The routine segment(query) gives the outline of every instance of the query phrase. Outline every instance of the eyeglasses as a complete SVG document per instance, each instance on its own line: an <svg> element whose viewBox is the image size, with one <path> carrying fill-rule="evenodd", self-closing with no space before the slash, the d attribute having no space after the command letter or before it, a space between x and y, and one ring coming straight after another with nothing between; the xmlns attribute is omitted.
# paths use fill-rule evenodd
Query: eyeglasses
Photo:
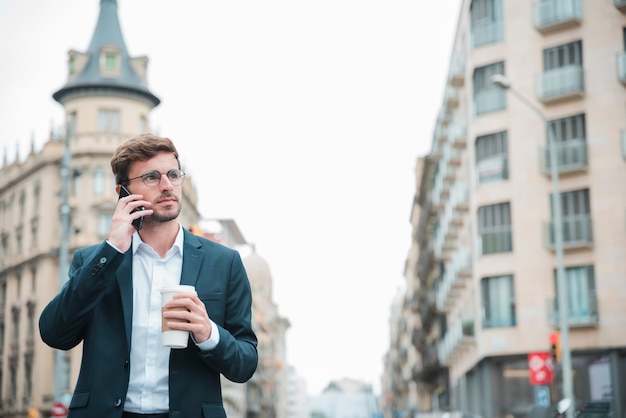
<svg viewBox="0 0 626 418"><path fill-rule="evenodd" d="M146 172L138 177L128 179L127 182L137 179L141 178L143 182L146 186L153 187L157 186L160 183L162 175L165 174L172 185L177 186L182 184L184 180L185 173L178 169L173 169L165 173L161 173L155 170Z"/></svg>

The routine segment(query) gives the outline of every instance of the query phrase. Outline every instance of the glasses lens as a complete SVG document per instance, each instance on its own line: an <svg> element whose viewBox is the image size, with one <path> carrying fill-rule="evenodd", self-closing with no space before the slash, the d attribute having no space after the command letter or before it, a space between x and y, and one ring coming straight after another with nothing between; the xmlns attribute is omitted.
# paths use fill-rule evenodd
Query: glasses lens
<svg viewBox="0 0 626 418"><path fill-rule="evenodd" d="M180 185L182 182L184 178L184 174L181 170L175 169L171 170L167 173L167 176L172 185Z"/></svg>
<svg viewBox="0 0 626 418"><path fill-rule="evenodd" d="M145 173L141 176L143 181L146 185L151 187L155 186L160 183L161 175L158 171L150 171Z"/></svg>

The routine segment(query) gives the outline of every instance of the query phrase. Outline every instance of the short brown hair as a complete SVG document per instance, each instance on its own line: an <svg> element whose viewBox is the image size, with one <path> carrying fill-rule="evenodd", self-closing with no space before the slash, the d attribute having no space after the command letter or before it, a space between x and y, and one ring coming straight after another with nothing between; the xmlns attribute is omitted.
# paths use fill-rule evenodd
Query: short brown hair
<svg viewBox="0 0 626 418"><path fill-rule="evenodd" d="M180 169L180 163L178 157L178 153L173 143L169 138L157 136L150 133L144 133L131 138L124 142L116 149L110 164L117 184L127 185L128 175L130 164L136 161L146 161L150 159L160 152L170 152L175 156Z"/></svg>

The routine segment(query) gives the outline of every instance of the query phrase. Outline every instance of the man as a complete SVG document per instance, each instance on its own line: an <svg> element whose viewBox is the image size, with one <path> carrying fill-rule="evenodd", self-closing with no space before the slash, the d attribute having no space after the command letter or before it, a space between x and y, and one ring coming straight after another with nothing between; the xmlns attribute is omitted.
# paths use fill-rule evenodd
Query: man
<svg viewBox="0 0 626 418"><path fill-rule="evenodd" d="M41 336L45 343L56 349L68 350L83 342L83 352L80 373L69 408L68 418L142 418L191 418L226 417L221 395L220 374L232 381L243 383L254 374L258 363L257 340L251 325L251 291L247 276L238 252L190 233L176 221L181 209L183 176L177 151L171 139L144 134L130 139L119 146L110 162L119 193L124 185L131 195L119 198L113 215L108 240L76 251L69 270L69 280L59 293L43 310L39 323ZM162 345L160 339L162 314L169 328L190 332L187 349L171 349ZM161 297L159 291L163 286L194 285L197 295L178 293L161 314ZM132 222L143 217L142 225L138 231Z"/></svg>

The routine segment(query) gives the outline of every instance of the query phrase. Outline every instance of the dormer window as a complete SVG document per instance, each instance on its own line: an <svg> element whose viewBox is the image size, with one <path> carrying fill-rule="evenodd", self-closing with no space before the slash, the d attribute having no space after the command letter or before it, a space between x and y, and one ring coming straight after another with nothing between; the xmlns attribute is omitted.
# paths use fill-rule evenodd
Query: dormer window
<svg viewBox="0 0 626 418"><path fill-rule="evenodd" d="M112 46L106 46L101 49L100 54L100 72L103 76L114 77L119 77L121 70L121 66L120 51L118 47Z"/></svg>

